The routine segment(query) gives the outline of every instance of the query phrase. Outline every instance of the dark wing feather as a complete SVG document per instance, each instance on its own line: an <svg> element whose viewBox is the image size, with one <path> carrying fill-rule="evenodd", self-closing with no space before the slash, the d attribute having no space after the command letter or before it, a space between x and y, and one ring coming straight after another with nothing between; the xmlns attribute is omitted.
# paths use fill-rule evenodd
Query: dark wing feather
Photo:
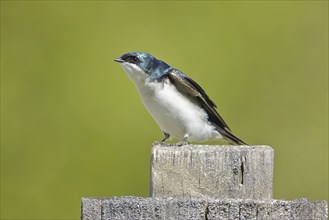
<svg viewBox="0 0 329 220"><path fill-rule="evenodd" d="M233 143L238 144L246 144L233 134L228 126L223 119L217 112L215 108L217 107L214 102L210 99L203 89L193 80L178 70L176 69L172 69L163 77L167 77L173 85L175 85L176 89L185 95L193 102L197 104L205 110L209 116L208 120L215 126L220 133Z"/></svg>

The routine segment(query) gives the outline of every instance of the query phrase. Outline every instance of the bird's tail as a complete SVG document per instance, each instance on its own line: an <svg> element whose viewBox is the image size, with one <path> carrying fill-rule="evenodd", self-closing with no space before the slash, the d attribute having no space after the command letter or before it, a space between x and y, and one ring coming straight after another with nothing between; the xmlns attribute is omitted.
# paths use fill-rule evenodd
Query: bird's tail
<svg viewBox="0 0 329 220"><path fill-rule="evenodd" d="M224 128L225 129L219 129L218 131L226 140L232 144L239 145L248 145L248 144L239 138L235 135L228 129Z"/></svg>

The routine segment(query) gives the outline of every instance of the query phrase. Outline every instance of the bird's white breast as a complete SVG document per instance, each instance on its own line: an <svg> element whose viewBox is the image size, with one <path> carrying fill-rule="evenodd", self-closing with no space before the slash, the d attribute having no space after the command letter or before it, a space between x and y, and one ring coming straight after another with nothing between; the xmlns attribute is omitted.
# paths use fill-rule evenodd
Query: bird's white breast
<svg viewBox="0 0 329 220"><path fill-rule="evenodd" d="M163 131L180 140L182 140L188 136L187 140L199 142L221 137L220 135L208 121L208 115L203 109L196 104L192 102L185 96L178 91L174 85L170 83L168 79L160 82L156 81L150 83L148 75L147 75L137 68L128 68L123 65L125 70L134 83L146 108Z"/></svg>

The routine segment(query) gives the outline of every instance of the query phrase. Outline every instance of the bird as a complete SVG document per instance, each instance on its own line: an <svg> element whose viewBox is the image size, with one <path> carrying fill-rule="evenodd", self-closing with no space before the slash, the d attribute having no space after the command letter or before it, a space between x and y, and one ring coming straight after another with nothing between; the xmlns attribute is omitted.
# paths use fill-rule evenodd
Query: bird
<svg viewBox="0 0 329 220"><path fill-rule="evenodd" d="M223 119L216 110L217 106L209 97L199 84L179 70L145 52L129 52L114 60L120 64L137 89L143 103L150 114L163 132L164 137L160 142L164 142L173 138L178 139L178 143L195 142L202 142L214 140L223 141L229 144L238 145L246 145L246 143L232 133L230 129Z"/></svg>

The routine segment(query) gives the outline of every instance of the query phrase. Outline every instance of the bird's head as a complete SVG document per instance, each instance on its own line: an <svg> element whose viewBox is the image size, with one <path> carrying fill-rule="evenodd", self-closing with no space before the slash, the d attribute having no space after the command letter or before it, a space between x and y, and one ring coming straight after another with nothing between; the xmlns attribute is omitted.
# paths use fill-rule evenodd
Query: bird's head
<svg viewBox="0 0 329 220"><path fill-rule="evenodd" d="M129 52L114 60L115 61L120 63L126 72L129 76L131 78L134 80L136 79L141 80L149 79L151 81L157 80L158 79L165 74L166 70L170 68L170 66L164 62L160 60L157 59L151 55L147 53L143 52Z"/></svg>

